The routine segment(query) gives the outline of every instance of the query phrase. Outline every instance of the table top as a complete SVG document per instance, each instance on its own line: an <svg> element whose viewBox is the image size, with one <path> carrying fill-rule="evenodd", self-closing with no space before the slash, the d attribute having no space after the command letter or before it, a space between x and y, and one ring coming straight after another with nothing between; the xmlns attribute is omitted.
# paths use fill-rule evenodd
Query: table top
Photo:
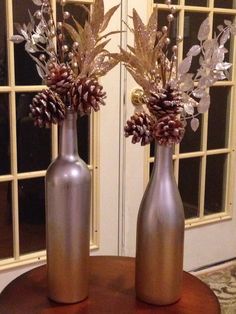
<svg viewBox="0 0 236 314"><path fill-rule="evenodd" d="M89 298L80 303L69 305L62 305L49 300L47 297L46 284L46 266L40 266L20 276L10 283L3 291L0 296L0 314L20 314L24 313L31 314L101 314L109 313L114 314L130 314L134 313L139 314L143 313L148 314L156 313L159 314L207 314L220 314L220 308L219 303L216 297L209 287L192 275L184 272L184 281L182 298L175 304L168 306L157 306L149 305L140 301L135 298L134 283L135 258L119 257L97 256L95 257L90 257L90 285Z"/></svg>

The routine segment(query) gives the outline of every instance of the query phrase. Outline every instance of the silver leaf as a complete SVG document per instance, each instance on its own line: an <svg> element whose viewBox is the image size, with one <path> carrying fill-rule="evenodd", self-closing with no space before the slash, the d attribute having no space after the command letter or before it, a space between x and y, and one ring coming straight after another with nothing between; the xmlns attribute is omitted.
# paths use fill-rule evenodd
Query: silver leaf
<svg viewBox="0 0 236 314"><path fill-rule="evenodd" d="M195 56L199 55L200 51L201 53L201 49L200 45L195 45L191 47L187 54L187 56Z"/></svg>
<svg viewBox="0 0 236 314"><path fill-rule="evenodd" d="M218 25L217 28L221 33L224 29L224 26L222 25Z"/></svg>
<svg viewBox="0 0 236 314"><path fill-rule="evenodd" d="M21 28L21 33L24 37L27 41L29 38L29 37L26 31L22 29Z"/></svg>
<svg viewBox="0 0 236 314"><path fill-rule="evenodd" d="M221 37L220 38L220 45L224 45L230 37L230 30L228 29L226 29L223 33Z"/></svg>
<svg viewBox="0 0 236 314"><path fill-rule="evenodd" d="M42 1L40 0L32 0L32 1L35 5L40 6L42 5Z"/></svg>
<svg viewBox="0 0 236 314"><path fill-rule="evenodd" d="M233 23L229 20L224 20L224 24L227 26L233 25L231 24Z"/></svg>
<svg viewBox="0 0 236 314"><path fill-rule="evenodd" d="M210 28L209 17L207 17L202 23L200 26L198 34L198 40L201 41L206 40L208 37L210 33Z"/></svg>
<svg viewBox="0 0 236 314"><path fill-rule="evenodd" d="M192 56L189 56L185 58L180 64L178 68L178 74L181 75L186 74L189 70L191 66L192 58Z"/></svg>
<svg viewBox="0 0 236 314"><path fill-rule="evenodd" d="M10 42L11 41L16 44L21 43L26 40L25 39L23 36L18 35L14 35L10 38Z"/></svg>
<svg viewBox="0 0 236 314"><path fill-rule="evenodd" d="M201 98L205 96L206 95L206 91L204 89L196 88L192 93L194 97L199 98Z"/></svg>
<svg viewBox="0 0 236 314"><path fill-rule="evenodd" d="M184 105L184 109L187 114L189 115L193 115L194 113L194 108L192 104L190 103L185 103Z"/></svg>
<svg viewBox="0 0 236 314"><path fill-rule="evenodd" d="M232 65L232 64L227 62L223 62L221 63L217 63L215 69L219 71L221 71L228 70Z"/></svg>
<svg viewBox="0 0 236 314"><path fill-rule="evenodd" d="M43 70L36 64L37 71L40 77L43 79L45 78L45 74Z"/></svg>
<svg viewBox="0 0 236 314"><path fill-rule="evenodd" d="M203 48L206 50L213 49L215 41L213 40L215 39L207 39L209 40L205 40L203 44Z"/></svg>
<svg viewBox="0 0 236 314"><path fill-rule="evenodd" d="M193 75L194 74L188 73L186 74L181 77L180 84L180 90L184 92L186 92L194 88L194 83L192 79Z"/></svg>
<svg viewBox="0 0 236 314"><path fill-rule="evenodd" d="M194 118L192 119L190 124L193 131L196 132L199 127L199 123L200 125L199 120L200 119Z"/></svg>
<svg viewBox="0 0 236 314"><path fill-rule="evenodd" d="M208 95L210 94L206 95L203 97L201 99L198 105L197 109L199 113L204 113L208 111L210 104L210 95Z"/></svg>

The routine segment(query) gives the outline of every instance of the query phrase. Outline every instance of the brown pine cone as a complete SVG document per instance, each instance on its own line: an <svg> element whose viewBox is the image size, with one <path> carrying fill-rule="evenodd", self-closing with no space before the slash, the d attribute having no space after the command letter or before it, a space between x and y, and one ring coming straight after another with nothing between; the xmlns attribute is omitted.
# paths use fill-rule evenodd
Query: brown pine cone
<svg viewBox="0 0 236 314"><path fill-rule="evenodd" d="M144 112L138 112L131 116L129 120L128 119L124 128L125 133L125 137L133 136L132 137L132 143L134 144L141 141L141 145L143 146L150 143L153 139L152 131L153 129L153 121L151 117Z"/></svg>
<svg viewBox="0 0 236 314"><path fill-rule="evenodd" d="M92 108L94 111L98 111L100 109L100 105L105 105L104 99L106 98L106 94L103 90L103 88L95 78L92 78L85 77L81 78L78 78L74 83L72 88L70 92L71 102L72 106L77 110L78 110L81 116L85 115L86 114L90 114Z"/></svg>
<svg viewBox="0 0 236 314"><path fill-rule="evenodd" d="M66 95L66 94L71 88L74 81L74 75L72 70L69 65L64 64L64 63L60 64L54 63L50 63L48 67L49 73L46 77L46 84L50 89L54 91L58 94L62 96Z"/></svg>
<svg viewBox="0 0 236 314"><path fill-rule="evenodd" d="M153 135L158 142L162 145L170 145L179 143L182 139L184 135L185 131L185 128L183 123L174 115L167 115L167 116L160 118L157 122L155 126L153 131Z"/></svg>
<svg viewBox="0 0 236 314"><path fill-rule="evenodd" d="M164 93L162 93L158 99L157 95L152 94L152 95L146 97L145 100L147 106L151 113L157 117L160 117L165 116L169 114L173 114L177 115L177 114L181 113L182 109L181 98L181 94L179 91L171 89L168 85Z"/></svg>
<svg viewBox="0 0 236 314"><path fill-rule="evenodd" d="M33 119L36 126L43 127L50 127L54 122L54 124L59 123L64 119L65 115L65 108L64 103L63 103L58 95L49 89L44 89L33 98L32 103L31 105L30 103L30 115Z"/></svg>

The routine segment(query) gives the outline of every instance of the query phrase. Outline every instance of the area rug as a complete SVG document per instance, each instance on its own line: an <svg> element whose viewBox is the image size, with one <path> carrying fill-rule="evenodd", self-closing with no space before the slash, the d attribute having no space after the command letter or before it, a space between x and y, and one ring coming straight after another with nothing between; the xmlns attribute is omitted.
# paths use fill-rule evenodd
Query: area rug
<svg viewBox="0 0 236 314"><path fill-rule="evenodd" d="M220 265L196 272L191 273L196 275L199 279L206 283L213 291L218 298L221 306L221 314L236 314L236 260L226 263Z"/></svg>

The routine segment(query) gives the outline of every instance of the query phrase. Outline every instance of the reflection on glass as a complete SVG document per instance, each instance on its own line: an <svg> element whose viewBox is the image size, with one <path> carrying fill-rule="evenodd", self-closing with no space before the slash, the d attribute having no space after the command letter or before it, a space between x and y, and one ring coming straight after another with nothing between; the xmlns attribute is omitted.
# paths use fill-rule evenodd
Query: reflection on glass
<svg viewBox="0 0 236 314"><path fill-rule="evenodd" d="M29 104L30 104L34 94L32 93L18 93L16 99L17 126L17 146L18 168L18 172L26 172L47 169L51 161L51 133L50 129L41 128L34 126L33 120L29 116Z"/></svg>
<svg viewBox="0 0 236 314"><path fill-rule="evenodd" d="M198 1L194 0L185 0L185 5L194 6L205 6L205 8L208 4L208 1L206 0L196 0Z"/></svg>
<svg viewBox="0 0 236 314"><path fill-rule="evenodd" d="M90 153L89 140L90 136L89 132L90 120L88 116L84 116L82 117L78 117L77 124L78 128L78 151L81 158L88 164L90 163Z"/></svg>
<svg viewBox="0 0 236 314"><path fill-rule="evenodd" d="M217 30L217 26L222 25L224 24L224 20L228 20L232 22L234 21L234 15L218 14L214 14L213 21L213 29L215 33ZM228 40L225 45L225 48L229 51L231 51L232 46L231 48L232 41L230 40ZM226 53L225 56L225 61L228 62L232 61L233 56L229 56L231 55L228 53ZM224 0L223 2L225 2ZM218 35L218 32L217 33Z"/></svg>
<svg viewBox="0 0 236 314"><path fill-rule="evenodd" d="M205 197L204 214L207 215L222 212L224 209L223 197L224 193L224 183L226 171L225 167L227 159L227 155L213 155L207 157L206 183L206 187L205 188L206 192Z"/></svg>
<svg viewBox="0 0 236 314"><path fill-rule="evenodd" d="M186 12L185 14L184 21L184 40L183 53L183 57L187 57L186 56L189 50L193 45L198 44L199 44L198 39L198 31L201 24L207 17L207 14L203 13ZM199 67L199 57L197 56L193 58L191 67L189 71L191 73L196 73L196 72Z"/></svg>
<svg viewBox="0 0 236 314"><path fill-rule="evenodd" d="M0 18L1 22L0 33L0 85L7 85L8 79L7 56L7 47L6 42L7 38L6 33L6 4L5 6L6 2L5 0L3 1L4 0L0 1Z"/></svg>
<svg viewBox="0 0 236 314"><path fill-rule="evenodd" d="M11 193L11 182L0 182L0 231L1 229L0 236L0 260L6 258L12 257L13 255L13 242L12 221L12 214Z"/></svg>
<svg viewBox="0 0 236 314"><path fill-rule="evenodd" d="M230 113L228 109L229 100L230 92L230 87L212 87L210 90L211 100L211 104L209 109L208 128L208 149L212 149L225 148L227 144L227 134L228 122Z"/></svg>
<svg viewBox="0 0 236 314"><path fill-rule="evenodd" d="M7 174L11 173L10 172L10 142L9 123L9 99L8 94L2 93L0 93L0 175Z"/></svg>
<svg viewBox="0 0 236 314"><path fill-rule="evenodd" d="M219 8L234 8L236 7L235 2L234 0L215 0L214 3L214 7Z"/></svg>
<svg viewBox="0 0 236 314"><path fill-rule="evenodd" d="M180 159L179 164L179 189L181 197L183 202L185 214L186 219L197 217L199 216L199 206L198 202L199 194L199 184L200 162L200 158L189 158L185 159Z"/></svg>
<svg viewBox="0 0 236 314"><path fill-rule="evenodd" d="M180 153L185 153L189 152L200 151L201 149L201 132L202 126L201 128L202 122L202 117L200 114L198 117L200 124L198 129L195 133L192 129L190 125L190 121L191 120L187 121L187 124L184 137L180 144Z"/></svg>
<svg viewBox="0 0 236 314"><path fill-rule="evenodd" d="M44 178L37 178L35 179L20 180L18 183L19 203L19 210L20 232L20 253L22 254L29 253L45 249L45 201L44 182Z"/></svg>
<svg viewBox="0 0 236 314"><path fill-rule="evenodd" d="M42 80L39 76L36 69L35 63L29 56L25 51L24 47L25 43L14 45L15 67L15 85L42 85ZM24 0L24 5L22 5L22 0L13 0L13 13L14 23L19 23L21 24L26 23L30 20L28 10L33 13L37 10L37 6L30 0ZM17 34L16 30L13 31Z"/></svg>

